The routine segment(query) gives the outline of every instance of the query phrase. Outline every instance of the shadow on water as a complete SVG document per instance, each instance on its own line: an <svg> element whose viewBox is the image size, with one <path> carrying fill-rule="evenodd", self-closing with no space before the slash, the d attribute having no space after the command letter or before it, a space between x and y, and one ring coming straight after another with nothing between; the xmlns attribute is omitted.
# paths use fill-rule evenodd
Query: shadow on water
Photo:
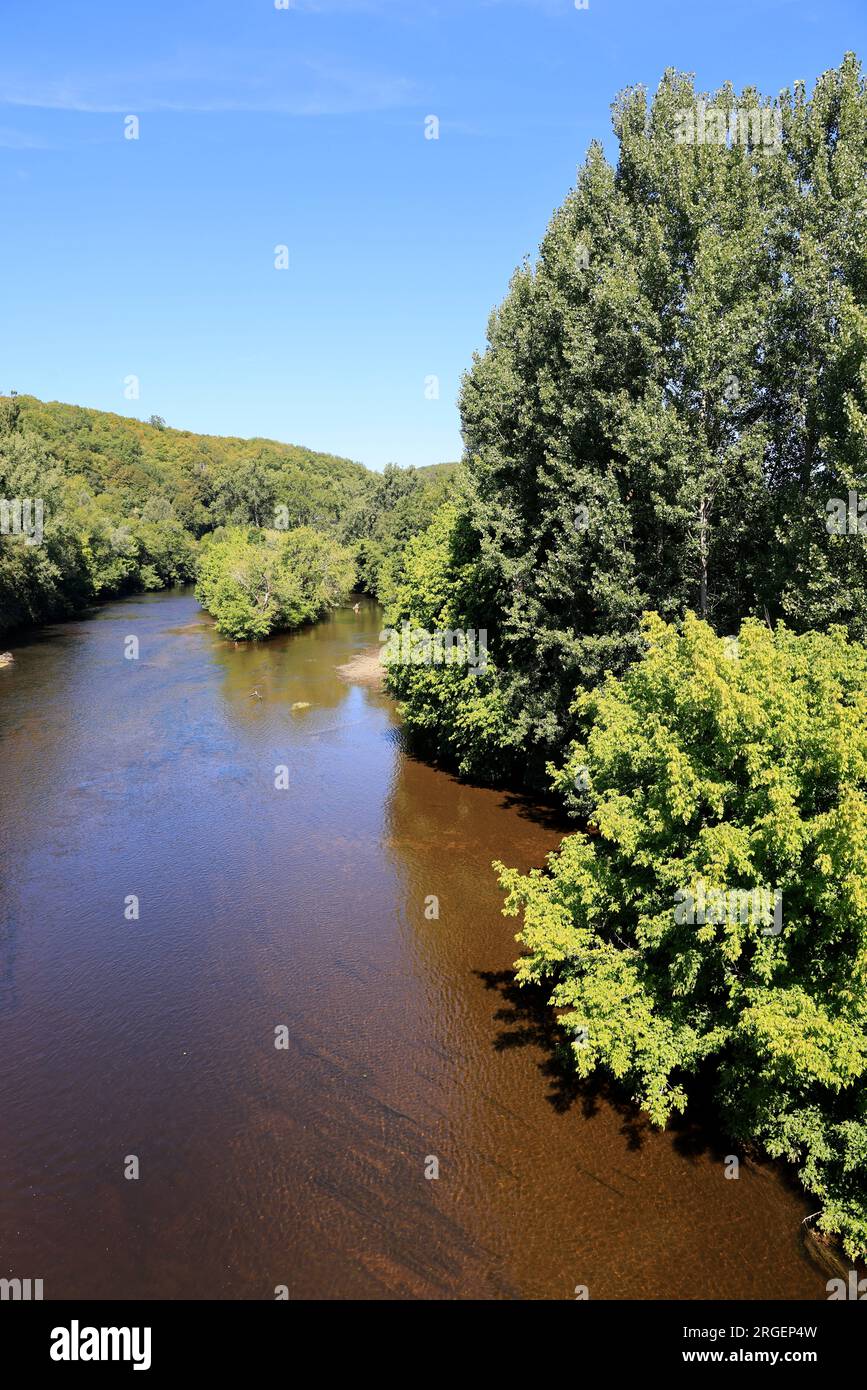
<svg viewBox="0 0 867 1390"><path fill-rule="evenodd" d="M614 1080L599 1073L582 1080L573 1069L569 1038L548 1001L548 992L542 985L518 985L514 971L474 971L486 990L494 992L500 1000L493 1017L500 1026L493 1045L496 1052L530 1047L542 1055L536 1066L548 1085L547 1102L557 1114L565 1115L576 1109L586 1121L595 1117L603 1107L615 1112L620 1122L620 1131L629 1150L640 1150L659 1136L660 1132ZM666 1127L675 1153L694 1165L703 1158L721 1166L736 1156L753 1178L777 1184L803 1206L804 1190L794 1166L773 1160L728 1138L720 1126L715 1097L716 1067L707 1064L693 1080L686 1112L672 1116ZM844 1277L851 1260L844 1260L836 1246L807 1228L806 1219L793 1234L800 1255L813 1269ZM859 1273L865 1268L858 1262Z"/></svg>
<svg viewBox="0 0 867 1390"><path fill-rule="evenodd" d="M485 781L459 774L449 762L434 755L430 749L426 749L422 740L404 725L397 724L391 735L406 761L433 770L456 789L497 795L499 808L513 814L537 827L563 835L573 833L580 827L576 821L570 818L556 799L538 792L526 792L516 791L503 782Z"/></svg>
<svg viewBox="0 0 867 1390"><path fill-rule="evenodd" d="M631 1148L638 1148L652 1132L652 1125L611 1082L598 1075L585 1079L579 1078L571 1064L571 1052L568 1037L548 1002L548 992L540 985L518 985L513 971L486 972L477 970L476 975L488 990L496 991L501 1002L494 1015L501 1027L494 1044L495 1051L507 1051L515 1048L534 1047L543 1054L538 1066L549 1087L547 1101L558 1114L566 1114L578 1106L584 1119L591 1119L604 1104L615 1110L622 1121L621 1131Z"/></svg>
<svg viewBox="0 0 867 1390"><path fill-rule="evenodd" d="M578 1107L584 1119L592 1119L603 1105L612 1108L621 1119L621 1131L631 1149L640 1149L657 1131L647 1115L636 1108L628 1094L611 1079L599 1073L583 1080L574 1070L569 1038L548 1001L548 992L542 985L518 985L514 971L475 971L485 988L498 994L500 1005L493 1014L500 1028L493 1046L497 1052L532 1046L543 1055L537 1066L548 1084L547 1101L559 1115ZM714 1098L715 1069L708 1067L693 1080L687 1112L673 1115L667 1125L676 1152L689 1160L705 1156L720 1164L733 1154L743 1159L745 1150L725 1135L718 1122ZM802 1191L793 1172L751 1153L749 1157L753 1169L778 1173L799 1196Z"/></svg>
<svg viewBox="0 0 867 1390"><path fill-rule="evenodd" d="M504 809L515 812L521 819L529 820L545 828L562 834L573 833L578 828L575 821L569 819L560 805L552 800L550 801L531 795L502 790L502 802Z"/></svg>

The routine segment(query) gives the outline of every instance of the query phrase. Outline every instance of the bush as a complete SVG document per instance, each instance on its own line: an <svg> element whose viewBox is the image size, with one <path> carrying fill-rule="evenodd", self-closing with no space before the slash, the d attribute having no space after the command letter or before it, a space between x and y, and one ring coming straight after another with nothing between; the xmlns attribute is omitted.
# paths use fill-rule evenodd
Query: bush
<svg viewBox="0 0 867 1390"><path fill-rule="evenodd" d="M229 528L203 541L196 594L200 604L214 616L218 630L225 636L240 640L260 638L315 620L339 602L350 590L356 573L353 552L306 526L287 532Z"/></svg>
<svg viewBox="0 0 867 1390"><path fill-rule="evenodd" d="M601 1068L625 1083L657 1125L684 1107L699 1070L712 1080L729 1134L797 1164L804 1183L823 1203L820 1228L840 1234L850 1256L867 1254L867 1091L867 713L867 651L838 630L800 635L747 620L737 638L721 638L690 614L681 630L653 615L643 621L646 655L623 676L578 697L574 711L581 733L556 781L583 798L589 819L585 833L568 837L543 870L524 875L498 864L510 916L522 911L520 981L549 981L581 1077Z"/></svg>

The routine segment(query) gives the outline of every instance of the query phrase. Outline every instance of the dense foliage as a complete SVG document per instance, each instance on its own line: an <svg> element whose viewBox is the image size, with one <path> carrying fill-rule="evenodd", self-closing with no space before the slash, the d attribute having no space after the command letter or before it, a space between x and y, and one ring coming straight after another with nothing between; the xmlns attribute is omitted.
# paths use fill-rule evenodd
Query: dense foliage
<svg viewBox="0 0 867 1390"><path fill-rule="evenodd" d="M499 865L510 914L523 913L518 979L548 984L580 1076L601 1068L626 1085L657 1124L684 1106L697 1085L714 1087L728 1134L794 1162L822 1205L822 1229L840 1234L849 1253L867 1255L867 895L867 539L867 87L851 55L807 96L801 85L771 101L751 89L701 96L689 77L669 70L650 105L641 89L626 90L613 107L620 152L616 169L592 145L575 188L551 221L535 265L521 267L489 325L487 349L465 377L461 405L466 451L460 482L428 530L409 541L387 611L390 627L488 630L488 667L395 662L387 676L408 726L430 751L475 779L554 790L585 829L565 840L546 868L523 875Z"/></svg>
<svg viewBox="0 0 867 1390"><path fill-rule="evenodd" d="M45 531L38 545L19 534L0 534L0 631L63 616L95 599L190 581L195 576L199 540L220 527L280 528L287 532L306 526L351 544L359 566L353 581L376 591L404 538L428 523L443 489L436 470L391 469L386 479L351 461L261 439L246 440L199 435L171 429L156 415L148 422L23 396L0 398L0 499L42 499Z"/></svg>
<svg viewBox="0 0 867 1390"><path fill-rule="evenodd" d="M94 496L112 494L126 515L135 515L157 498L169 502L183 527L196 537L222 524L272 525L276 506L286 507L285 526L312 525L323 530L338 524L349 505L375 481L363 465L296 446L265 440L200 435L109 413L19 396L20 427L35 433L62 464L64 471Z"/></svg>
<svg viewBox="0 0 867 1390"><path fill-rule="evenodd" d="M346 597L356 579L355 555L329 536L304 526L287 531L232 527L215 533L204 541L198 569L197 599L214 617L218 631L236 640L257 639L316 620Z"/></svg>
<svg viewBox="0 0 867 1390"><path fill-rule="evenodd" d="M501 870L509 914L523 911L521 981L550 981L580 1076L600 1067L629 1084L637 1101L658 1124L685 1105L692 1077L711 1071L728 1133L798 1163L805 1183L823 1202L822 1229L841 1233L849 1254L867 1254L867 649L839 633L798 635L749 620L737 640L717 638L707 624L689 616L681 633L655 616L645 622L648 653L625 674L579 696L574 710L581 734L557 780L581 785L591 813L587 833L570 836L550 859L548 872Z"/></svg>
<svg viewBox="0 0 867 1390"><path fill-rule="evenodd" d="M551 220L536 263L517 270L506 299L489 321L488 348L465 377L461 406L466 448L466 485L449 534L429 541L446 624L487 628L492 662L485 682L457 690L455 672L395 673L407 723L468 774L546 785L545 766L568 742L573 692L625 667L639 652L639 615L651 608L670 620L693 608L720 632L732 631L744 614L782 618L798 630L841 622L852 636L864 637L867 590L864 535L829 535L826 503L864 485L867 472L867 94L857 61L848 56L839 69L823 75L809 101L802 86L771 101L751 89L700 96L689 77L669 70L650 104L641 88L622 93L613 110L620 151L616 170L594 143L573 191ZM682 112L696 112L704 100L708 114L736 111L750 138L723 143L678 141ZM434 592L404 593L391 623L431 608ZM763 118L768 140L753 140Z"/></svg>
<svg viewBox="0 0 867 1390"><path fill-rule="evenodd" d="M0 499L7 504L12 499L40 502L43 514L42 535L0 533L0 629L37 622L71 612L98 595L120 593L134 588L149 589L187 580L192 577L196 544L165 497L155 493L137 507L129 503L120 483L115 489L97 487L87 474L72 470L64 455L48 447L40 433L28 427L20 397L0 401Z"/></svg>
<svg viewBox="0 0 867 1390"><path fill-rule="evenodd" d="M355 545L358 558L358 586L382 598L390 593L402 572L404 548L409 539L425 530L448 492L455 465L442 464L420 469L403 469L389 463L366 493L354 500L348 509L341 527L341 539Z"/></svg>
<svg viewBox="0 0 867 1390"><path fill-rule="evenodd" d="M401 709L411 733L422 737L427 751L442 760L456 762L461 772L494 781L509 768L508 753L514 749L517 736L493 659L489 658L485 671L474 670L464 664L395 663L389 667L387 686L402 700ZM464 490L459 476L454 495L443 504L428 530L410 539L404 549L396 580L386 591L386 625L396 629L407 620L413 630L431 631L484 630L488 608L483 574L461 506Z"/></svg>

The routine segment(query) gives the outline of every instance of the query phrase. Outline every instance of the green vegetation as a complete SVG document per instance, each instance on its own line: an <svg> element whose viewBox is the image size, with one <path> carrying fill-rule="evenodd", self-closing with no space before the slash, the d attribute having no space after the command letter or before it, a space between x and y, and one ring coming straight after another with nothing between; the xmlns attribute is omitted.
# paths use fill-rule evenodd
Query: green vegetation
<svg viewBox="0 0 867 1390"><path fill-rule="evenodd" d="M328 551L343 583L347 573L339 542L350 544L358 566L344 590L360 585L377 593L404 540L429 522L446 486L438 471L389 469L384 477L348 460L266 440L222 438L169 429L158 415L147 422L24 396L0 397L0 499L42 499L44 511L43 543L29 545L25 535L0 534L0 631L66 616L97 599L191 581L195 577L200 540L220 528L257 528L263 530L261 560L274 548L267 529L279 527L287 536L307 527L333 539ZM324 601L315 581L299 574L299 595L286 591L283 617L277 617L277 597L268 600L269 623L251 617L249 635L300 621L306 621L334 600L328 583L323 578ZM236 595L236 622L228 617L230 604L224 579L219 600L227 631L244 629L244 594ZM201 593L215 592L211 573ZM299 562L313 558L300 547Z"/></svg>
<svg viewBox="0 0 867 1390"><path fill-rule="evenodd" d="M587 833L567 837L545 872L501 870L509 914L523 912L521 981L552 981L551 1002L562 1010L574 1065L582 1077L600 1067L629 1085L637 1103L659 1124L685 1105L695 1076L711 1077L729 1134L798 1163L805 1184L823 1201L822 1229L841 1233L850 1255L867 1252L867 1208L864 1181L867 1146L867 649L838 632L799 635L749 619L737 639L718 639L707 624L688 616L681 633L655 616L645 622L647 654L626 673L579 697L574 709L581 732L556 782L581 785L592 820Z"/></svg>
<svg viewBox="0 0 867 1390"><path fill-rule="evenodd" d="M841 1236L849 1255L867 1256L867 1112L862 1083L867 1062L867 739L867 540L861 514L867 462L867 87L851 54L807 96L801 87L770 102L751 89L701 96L688 76L667 72L652 103L632 88L613 107L621 154L616 168L592 145L574 190L552 219L535 265L522 265L489 325L488 346L464 379L461 406L467 457L452 493L428 530L410 540L388 597L387 624L446 630L487 629L490 659L483 673L447 665L391 665L388 678L409 728L427 750L476 780L555 791L583 828L529 876L499 866L509 914L522 914L520 980L547 984L562 1018L568 1061L584 1078L599 1068L625 1085L658 1125L710 1083L731 1136L793 1162L822 1205L821 1229ZM676 137L703 100L707 119L735 112L752 139L691 143ZM827 524L832 513L849 515L845 533Z"/></svg>
<svg viewBox="0 0 867 1390"><path fill-rule="evenodd" d="M689 77L668 71L650 104L642 89L629 89L614 104L614 125L621 147L616 170L594 143L573 190L551 221L535 265L522 265L488 327L489 346L465 377L462 394L466 482L450 533L432 542L442 595L442 626L487 628L492 662L485 680L457 695L454 678L395 677L406 721L435 750L473 777L546 787L546 767L569 743L573 692L625 667L640 653L639 615L650 609L671 620L691 608L725 633L751 612L802 630L840 622L855 637L867 636L867 550L864 537L828 534L826 502L864 484L867 438L867 98L857 62L851 57L821 78L810 101L801 88L771 104L750 88L738 96L729 86L706 98L709 111L780 114L781 141L761 146L677 143L678 117L702 100ZM433 622L432 593L404 594L389 610L393 626L422 606Z"/></svg>
<svg viewBox="0 0 867 1390"><path fill-rule="evenodd" d="M504 698L495 659L489 658L486 671L477 673L463 665L391 664L386 684L401 701L401 711L409 729L432 755L456 766L461 773L481 781L520 781L512 756L518 751L521 732ZM459 477L454 496L441 507L429 529L410 540L404 550L399 575L386 593L386 626L397 628L406 620L414 628L432 632L488 628L487 614L491 611L490 591L486 588L484 570L475 551L475 540L462 509L462 481ZM525 686L529 697L533 683L528 679Z"/></svg>
<svg viewBox="0 0 867 1390"><path fill-rule="evenodd" d="M59 459L65 472L96 496L110 494L127 514L134 515L158 497L170 502L182 526L195 537L221 524L269 524L278 505L286 508L286 526L311 525L324 530L337 524L352 500L368 489L374 477L359 463L268 440L209 436L169 428L156 416L148 423L119 415L17 396L21 429L37 434L45 447Z"/></svg>
<svg viewBox="0 0 867 1390"><path fill-rule="evenodd" d="M27 424L27 398L0 399L0 499L41 499L44 512L44 533L40 544L31 544L25 534L0 535L0 630L68 614L97 596L154 588L188 580L193 572L195 545L167 497L155 491L137 506L130 501L126 456L121 453L116 460L116 487L107 489L91 470L70 465L69 456L47 445L43 436Z"/></svg>
<svg viewBox="0 0 867 1390"><path fill-rule="evenodd" d="M341 537L346 543L355 544L359 566L358 586L382 598L392 590L402 571L404 548L408 540L426 529L447 493L455 465L433 465L427 469L402 469L389 463L365 494L349 507L341 528Z"/></svg>
<svg viewBox="0 0 867 1390"><path fill-rule="evenodd" d="M196 597L215 619L218 631L236 640L264 638L279 630L290 629L315 620L344 599L355 581L356 567L354 554L330 537L308 527L300 527L287 532L231 527L204 540L199 564Z"/></svg>

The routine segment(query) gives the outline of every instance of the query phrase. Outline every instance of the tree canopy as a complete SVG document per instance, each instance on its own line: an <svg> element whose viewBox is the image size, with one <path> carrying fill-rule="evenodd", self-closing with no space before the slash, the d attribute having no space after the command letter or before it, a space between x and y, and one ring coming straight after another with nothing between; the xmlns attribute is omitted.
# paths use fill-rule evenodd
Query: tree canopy
<svg viewBox="0 0 867 1390"><path fill-rule="evenodd" d="M286 533L306 526L350 546L358 566L353 583L377 593L396 564L404 538L428 524L446 485L438 470L389 469L383 476L345 459L263 439L241 440L173 430L155 415L148 422L15 394L0 398L0 499L42 499L45 532L37 545L21 534L0 534L0 631L65 616L94 599L186 582L195 578L199 541L219 528L280 529Z"/></svg>
<svg viewBox="0 0 867 1390"><path fill-rule="evenodd" d="M277 631L294 628L317 619L345 598L355 581L356 570L354 554L335 540L306 526L287 532L235 527L216 532L204 542L198 568L196 595L203 607L213 615L219 632L236 640L264 638Z"/></svg>
<svg viewBox="0 0 867 1390"><path fill-rule="evenodd" d="M850 1255L867 1253L867 652L841 632L799 634L747 619L736 639L718 638L707 624L689 615L681 630L653 615L642 624L647 653L625 673L578 697L574 711L580 733L556 779L559 785L580 786L589 818L587 831L567 837L544 870L523 875L498 864L510 914L522 914L519 980L549 983L579 1076L601 1068L629 1086L637 1103L659 1124L685 1106L697 1076L711 1078L729 1134L797 1163L806 1186L824 1202L820 1228L841 1234Z"/></svg>
<svg viewBox="0 0 867 1390"><path fill-rule="evenodd" d="M625 667L638 655L640 614L652 609L670 621L692 607L719 632L731 632L748 613L784 620L799 630L840 622L852 636L865 636L865 538L829 534L826 503L864 485L867 432L867 95L858 63L850 54L838 69L823 74L809 100L802 86L769 99L751 88L701 94L690 76L668 70L651 101L642 88L627 89L613 105L620 158L612 168L598 143L591 145L575 187L552 218L536 262L518 268L503 304L490 316L487 350L475 359L461 390L466 482L447 537L438 529L435 545L450 623L488 629L491 661L487 689L465 691L474 712L456 720L454 676L396 682L408 722L469 774L546 785L546 764L568 741L573 692ZM705 112L703 140L682 140L683 113ZM736 115L738 139L705 136L733 126ZM414 595L403 592L404 616L412 617Z"/></svg>

